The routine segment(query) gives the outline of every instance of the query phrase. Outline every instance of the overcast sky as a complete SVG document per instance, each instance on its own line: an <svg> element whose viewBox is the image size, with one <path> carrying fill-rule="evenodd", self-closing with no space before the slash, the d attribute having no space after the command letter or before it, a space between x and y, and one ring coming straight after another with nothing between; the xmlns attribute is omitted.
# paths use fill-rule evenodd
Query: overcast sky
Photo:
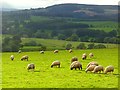
<svg viewBox="0 0 120 90"><path fill-rule="evenodd" d="M45 7L57 4L67 3L71 3L86 4L90 4L105 5L118 5L119 0L0 0L0 4L2 4L2 7L9 7L21 9L37 8Z"/></svg>

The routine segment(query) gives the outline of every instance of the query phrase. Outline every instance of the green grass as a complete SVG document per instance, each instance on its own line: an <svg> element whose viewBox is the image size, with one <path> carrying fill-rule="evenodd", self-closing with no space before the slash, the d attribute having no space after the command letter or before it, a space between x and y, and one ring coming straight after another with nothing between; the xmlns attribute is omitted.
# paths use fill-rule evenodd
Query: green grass
<svg viewBox="0 0 120 90"><path fill-rule="evenodd" d="M87 45L91 43L87 42L81 42L69 41L61 40L47 39L33 38L22 38L22 44L28 43L28 42L32 41L36 41L37 44L41 44L47 47L47 50L61 49L65 49L65 47L68 43L72 44L73 48L73 49L77 49L75 48L81 43L85 43L86 47L87 47ZM37 50L41 47L39 46L31 46L33 47L29 46L27 46L23 47L23 50L32 49L36 50L35 49ZM109 48L115 48L118 46L115 44L103 44L105 45ZM99 43L94 43L97 44Z"/></svg>
<svg viewBox="0 0 120 90"><path fill-rule="evenodd" d="M117 88L118 86L118 77L119 79L118 70L118 49L116 48L112 49L102 49L96 50L98 49L90 50L74 50L73 53L69 53L69 52L65 50L61 50L58 54L54 54L53 51L46 51L45 54L41 54L38 52L23 52L19 54L17 53L11 52L7 53L2 53L2 69L3 67L2 76L2 87L5 88L49 88ZM86 66L90 61L96 61L101 65L105 67L109 65L113 65L115 68L115 70L113 74L109 73L110 74L106 74L100 73L102 74L96 74L88 72L88 73L85 72ZM80 62L81 62L83 66L83 70L70 70L70 60L73 56L77 56ZM88 56L87 60L82 60L80 56L84 53L90 54L88 53L93 52L95 56L93 57L95 58L91 59ZM28 72L26 69L27 64L30 64L28 63L33 63L36 65L35 72ZM57 67L51 68L50 67L51 63L55 60L60 60L61 64L61 68L55 68ZM20 61L21 56L23 56L24 55L28 55L29 57L29 61ZM15 60L13 61L10 60L10 56L12 53L15 57Z"/></svg>

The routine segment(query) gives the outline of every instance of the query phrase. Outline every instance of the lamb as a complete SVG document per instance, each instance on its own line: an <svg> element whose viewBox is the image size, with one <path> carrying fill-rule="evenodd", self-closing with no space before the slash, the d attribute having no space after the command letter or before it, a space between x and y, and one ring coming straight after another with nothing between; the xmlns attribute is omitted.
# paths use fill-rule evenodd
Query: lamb
<svg viewBox="0 0 120 90"><path fill-rule="evenodd" d="M83 60L87 58L87 56L85 52L82 56L82 58Z"/></svg>
<svg viewBox="0 0 120 90"><path fill-rule="evenodd" d="M99 65L100 66L96 66L93 71L95 73L99 72L104 71L104 70L103 66Z"/></svg>
<svg viewBox="0 0 120 90"><path fill-rule="evenodd" d="M51 64L51 68L54 66L58 66L60 69L60 61L57 60L55 61Z"/></svg>
<svg viewBox="0 0 120 90"><path fill-rule="evenodd" d="M35 65L32 63L27 65L27 70L29 71L31 69L35 70L33 69L35 69Z"/></svg>
<svg viewBox="0 0 120 90"><path fill-rule="evenodd" d="M74 61L70 66L70 68L72 71L75 67L75 71L77 67L80 71L81 68L82 71L82 65L79 61Z"/></svg>
<svg viewBox="0 0 120 90"><path fill-rule="evenodd" d="M54 50L54 53L58 53L59 51L58 50Z"/></svg>
<svg viewBox="0 0 120 90"><path fill-rule="evenodd" d="M44 54L44 51L40 51L40 54Z"/></svg>
<svg viewBox="0 0 120 90"><path fill-rule="evenodd" d="M10 58L13 62L14 59L14 55L11 55Z"/></svg>
<svg viewBox="0 0 120 90"><path fill-rule="evenodd" d="M107 66L104 71L105 75L106 74L109 72L113 72L114 71L114 67L111 65L109 66Z"/></svg>
<svg viewBox="0 0 120 90"><path fill-rule="evenodd" d="M96 66L97 65L91 65L85 70L86 74L88 71L93 71Z"/></svg>
<svg viewBox="0 0 120 90"><path fill-rule="evenodd" d="M90 65L94 65L98 66L99 64L97 62L93 61L89 63L88 62L87 69Z"/></svg>
<svg viewBox="0 0 120 90"><path fill-rule="evenodd" d="M75 61L78 61L78 58L76 57L72 57L71 62L71 63Z"/></svg>
<svg viewBox="0 0 120 90"><path fill-rule="evenodd" d="M72 53L73 52L71 48L69 51L69 53Z"/></svg>
<svg viewBox="0 0 120 90"><path fill-rule="evenodd" d="M94 56L93 53L90 53L89 56L91 58Z"/></svg>
<svg viewBox="0 0 120 90"><path fill-rule="evenodd" d="M28 62L28 55L23 55L25 56L22 56L21 60L24 61L22 60L27 60Z"/></svg>

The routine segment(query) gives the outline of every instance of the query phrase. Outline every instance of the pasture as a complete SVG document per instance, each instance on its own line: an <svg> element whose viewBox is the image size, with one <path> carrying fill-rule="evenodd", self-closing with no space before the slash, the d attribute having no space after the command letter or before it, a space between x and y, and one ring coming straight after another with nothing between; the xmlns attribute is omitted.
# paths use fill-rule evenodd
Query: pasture
<svg viewBox="0 0 120 90"><path fill-rule="evenodd" d="M38 53L40 52L24 52L20 53L12 52L8 52L2 53L2 88L118 88L118 80L119 76L118 69L118 49L116 48L112 49L104 49L78 50L74 50L73 53L69 53L68 51L64 50L59 51L59 53L54 54L53 51L45 51L45 53L43 54ZM109 73L107 74L101 73L97 73L95 74L90 72L86 73L85 71L87 64L91 61L96 61L101 65L105 67L109 65L113 65L115 69L113 73L114 74ZM73 56L77 56L79 60L82 64L83 65L83 69L81 70L70 70L70 60ZM85 60L82 60L81 57L83 53L87 53L87 55L91 52L93 52L95 56L91 59L89 57ZM59 60L61 63L61 68L54 67L52 68L50 67L51 63L55 60ZM29 63L34 63L36 66L35 71L27 71L26 68ZM21 61L20 59L23 55L27 55L29 56L29 60L27 61ZM10 59L10 55L14 55L16 57L15 58L12 62Z"/></svg>

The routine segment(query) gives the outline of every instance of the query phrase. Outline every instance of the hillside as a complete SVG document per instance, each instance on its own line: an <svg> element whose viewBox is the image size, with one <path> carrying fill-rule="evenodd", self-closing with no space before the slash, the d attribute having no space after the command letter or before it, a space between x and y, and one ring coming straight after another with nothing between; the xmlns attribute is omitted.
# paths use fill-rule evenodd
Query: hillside
<svg viewBox="0 0 120 90"><path fill-rule="evenodd" d="M20 10L17 11L3 12L2 25L3 25L2 30L2 34L10 35L14 36L15 35L19 36L22 38L34 38L53 39L69 41L93 42L100 43L120 43L119 37L118 30L117 13L118 14L117 10L117 6L113 6L109 5L109 6L94 5L74 4L58 4L60 5L55 5L44 8L40 8Z"/></svg>

